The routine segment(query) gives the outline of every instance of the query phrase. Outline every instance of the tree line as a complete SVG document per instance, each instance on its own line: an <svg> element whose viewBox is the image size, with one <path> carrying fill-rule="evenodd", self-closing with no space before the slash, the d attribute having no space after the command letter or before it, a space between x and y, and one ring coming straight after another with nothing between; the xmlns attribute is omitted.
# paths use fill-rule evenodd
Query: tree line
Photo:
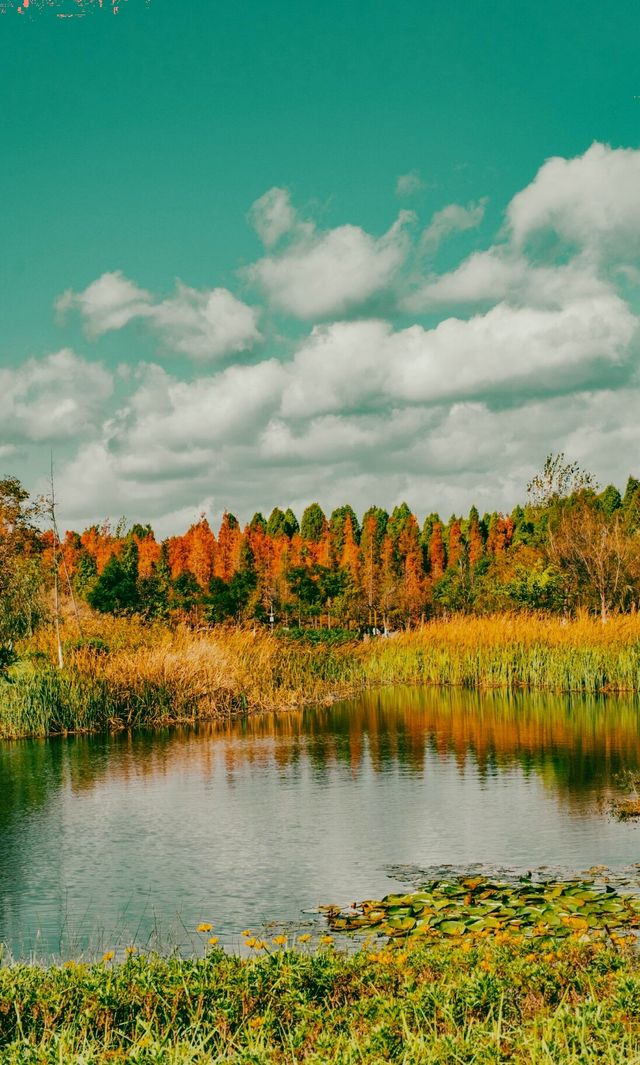
<svg viewBox="0 0 640 1065"><path fill-rule="evenodd" d="M474 506L466 516L429 514L421 524L406 502L389 512L373 505L360 518L348 503L326 516L318 502L307 506L299 520L293 512L275 507L267 517L258 512L243 528L233 514L227 512L215 533L204 515L184 533L158 542L150 525L95 525L81 532L69 531L59 541L53 529L42 529L43 503L32 502L16 478L0 480L0 643L30 633L47 612L46 593L56 572L59 586L102 613L131 613L148 618L183 619L195 624L254 621L303 628L392 629L455 612L481 613L523 609L569 614L581 607L605 617L612 611L634 611L640 598L640 481L630 476L623 494L611 485L600 491L591 476L559 455L549 456L542 471L529 483L526 501L507 514L496 512L481 515Z"/></svg>

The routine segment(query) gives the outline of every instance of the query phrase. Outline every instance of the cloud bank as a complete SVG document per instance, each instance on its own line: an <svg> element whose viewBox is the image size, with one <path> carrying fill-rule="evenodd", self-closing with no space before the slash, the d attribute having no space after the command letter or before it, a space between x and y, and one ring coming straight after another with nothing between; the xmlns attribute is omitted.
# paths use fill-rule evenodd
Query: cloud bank
<svg viewBox="0 0 640 1065"><path fill-rule="evenodd" d="M155 522L161 533L171 531L204 505L213 516L230 506L244 519L279 502L299 508L317 497L327 508L348 500L361 510L373 502L390 506L405 497L419 512L512 506L548 451L565 450L604 480L624 481L640 452L638 315L633 296L634 278L640 277L640 151L596 144L574 159L549 159L507 205L494 243L470 252L448 272L428 272L429 254L452 235L473 231L484 219L485 195L468 205L443 204L421 228L413 214L402 211L381 236L348 221L329 229L295 207L288 189L271 188L252 205L248 217L264 249L252 264L238 272L239 283L252 285L261 302L253 307L226 288L194 289L178 282L173 294L160 298L116 270L57 300L60 315L79 314L91 344L138 321L160 339L162 347L185 357L181 371L137 360L117 385L106 366L65 349L0 373L0 456L59 439L67 449L58 477L66 517L77 524L112 513Z"/></svg>

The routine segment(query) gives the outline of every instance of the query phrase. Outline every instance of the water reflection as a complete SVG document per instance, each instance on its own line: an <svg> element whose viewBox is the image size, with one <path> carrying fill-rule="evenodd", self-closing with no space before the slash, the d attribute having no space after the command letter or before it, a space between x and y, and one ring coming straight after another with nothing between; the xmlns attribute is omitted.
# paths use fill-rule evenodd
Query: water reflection
<svg viewBox="0 0 640 1065"><path fill-rule="evenodd" d="M640 760L638 701L421 689L396 689L369 694L334 707L250 718L199 729L0 744L0 937L21 951L39 934L45 950L57 950L71 929L82 943L92 928L148 928L181 915L189 927L213 910L224 937L261 918L294 919L302 908L332 899L343 901L392 887L384 868L394 864L491 861L530 865L567 862L583 865L635 861L636 827L611 822L606 807L623 771L637 771Z"/></svg>

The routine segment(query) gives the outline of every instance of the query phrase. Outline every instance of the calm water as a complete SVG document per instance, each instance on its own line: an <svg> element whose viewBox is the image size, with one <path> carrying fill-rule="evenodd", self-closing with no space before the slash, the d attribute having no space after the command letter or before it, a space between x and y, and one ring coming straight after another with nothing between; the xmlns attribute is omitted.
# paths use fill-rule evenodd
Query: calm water
<svg viewBox="0 0 640 1065"><path fill-rule="evenodd" d="M302 913L328 901L343 904L398 888L424 870L445 864L463 868L473 864L529 869L546 866L578 871L600 863L618 870L640 860L640 826L615 822L608 809L625 771L640 771L640 714L637 703L397 689L324 709L239 721L229 726L139 735L0 744L0 938L16 953L66 953L136 940L142 944L156 931L188 949L190 932L199 921L211 920L226 945L237 946L240 930L268 920L300 922Z"/></svg>

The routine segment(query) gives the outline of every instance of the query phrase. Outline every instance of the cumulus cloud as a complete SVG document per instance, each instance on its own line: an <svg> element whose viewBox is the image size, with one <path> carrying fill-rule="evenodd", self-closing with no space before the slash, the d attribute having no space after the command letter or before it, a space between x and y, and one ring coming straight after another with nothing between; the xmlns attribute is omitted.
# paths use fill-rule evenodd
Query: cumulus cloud
<svg viewBox="0 0 640 1065"><path fill-rule="evenodd" d="M100 364L87 361L67 348L39 359L32 358L16 368L0 369L0 445L12 447L18 439L39 442L60 440L77 437L89 431L113 389L113 381L110 373Z"/></svg>
<svg viewBox="0 0 640 1065"><path fill-rule="evenodd" d="M95 337L122 328L135 319L144 320L170 348L199 360L213 360L249 349L261 339L257 310L242 302L224 287L201 291L178 282L173 296L159 301L125 277L120 271L105 274L78 293L68 290L56 302L56 309L61 316L73 309L77 310L85 321L89 335Z"/></svg>
<svg viewBox="0 0 640 1065"><path fill-rule="evenodd" d="M613 371L631 359L638 323L625 302L612 293L595 298L577 300L555 310L497 304L486 313L466 319L447 318L430 331L417 324L397 332L385 321L343 322L316 327L296 355L280 408L285 416L299 418L393 401L430 404L464 397L526 388L542 392L581 385L602 376L603 367Z"/></svg>
<svg viewBox="0 0 640 1065"><path fill-rule="evenodd" d="M449 204L434 214L429 225L422 234L421 243L423 248L432 251L449 235L475 228L480 225L484 217L487 199L484 198L476 203L470 203L466 207L458 204Z"/></svg>
<svg viewBox="0 0 640 1065"><path fill-rule="evenodd" d="M421 252L435 249L446 236L480 223L485 201L445 207L434 215L421 240L413 240L407 212L380 238L350 224L325 231L297 213L285 188L271 189L252 206L250 217L266 251L246 272L275 308L311 325L295 348L251 364L230 358L226 368L202 365L244 350L260 339L257 313L225 289L198 290L179 284L172 295L159 299L119 273L105 274L81 293L65 292L58 309L79 311L93 336L142 321L171 347L200 362L188 373L171 374L159 365L134 364L118 380L116 402L108 371L67 351L0 373L0 457L30 440L68 439L67 460L58 459L58 481L65 512L76 525L113 513L152 521L163 535L184 528L204 508L216 521L226 505L246 518L277 503L300 509L315 497L328 508L348 500L361 511L373 501L389 507L404 497L420 512L511 506L547 453L563 449L602 479L623 482L640 444L638 320L630 304L640 271L637 188L638 152L595 145L575 160L549 160L505 209L506 222L493 244L464 258L454 269L416 278ZM384 293L387 308L394 297L403 316L371 317L371 299ZM433 319L416 321L408 316L428 311Z"/></svg>
<svg viewBox="0 0 640 1065"><path fill-rule="evenodd" d="M301 319L338 315L362 303L389 285L406 258L410 245L407 227L415 219L411 212L403 211L389 230L381 238L375 238L358 226L345 225L320 233L311 226L295 231L292 239L279 254L265 256L246 269L245 276L260 288L275 308Z"/></svg>
<svg viewBox="0 0 640 1065"><path fill-rule="evenodd" d="M599 298L616 292L612 285L598 276L592 260L587 256L578 256L569 262L559 266L534 266L521 254L506 246L498 246L485 251L473 253L452 271L439 275L434 275L402 300L403 308L410 312L469 304L504 301L520 306L559 308L577 299Z"/></svg>
<svg viewBox="0 0 640 1065"><path fill-rule="evenodd" d="M602 143L594 143L585 153L572 159L553 157L543 164L532 182L512 199L507 211L508 226L514 243L519 247L531 236L545 229L553 230L561 239L583 246L605 250L616 257L631 250L636 258L640 233L640 150L626 148L614 149Z"/></svg>

